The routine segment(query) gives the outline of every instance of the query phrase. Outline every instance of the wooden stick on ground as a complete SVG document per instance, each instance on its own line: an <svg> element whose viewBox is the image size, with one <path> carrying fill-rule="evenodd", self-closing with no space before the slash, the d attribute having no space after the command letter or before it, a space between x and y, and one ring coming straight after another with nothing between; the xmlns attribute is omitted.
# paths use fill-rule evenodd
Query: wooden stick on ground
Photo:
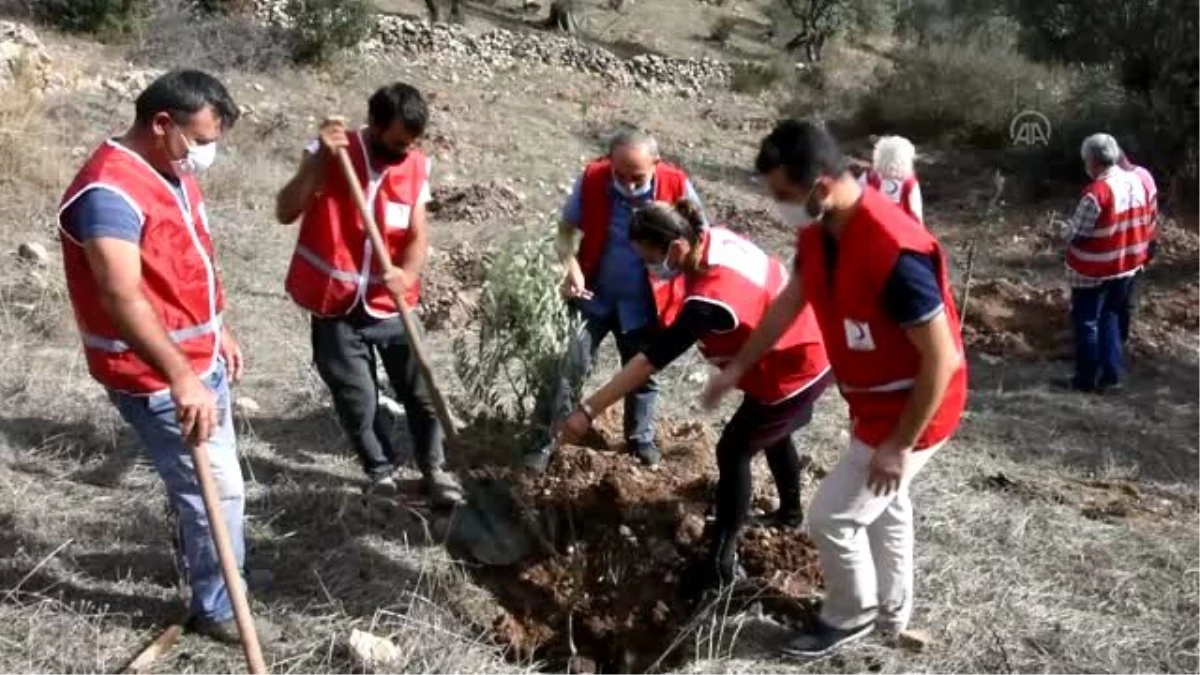
<svg viewBox="0 0 1200 675"><path fill-rule="evenodd" d="M129 662L121 672L138 674L146 672L152 664L170 651L178 641L183 633L185 619L181 619L172 623Z"/></svg>
<svg viewBox="0 0 1200 675"><path fill-rule="evenodd" d="M249 672L253 675L266 674L266 668L242 579L234 554L230 536L224 520L220 499L210 465L207 446L202 442L192 445L191 451L195 472L200 486L212 537L218 556L227 591L233 606L234 614Z"/></svg>

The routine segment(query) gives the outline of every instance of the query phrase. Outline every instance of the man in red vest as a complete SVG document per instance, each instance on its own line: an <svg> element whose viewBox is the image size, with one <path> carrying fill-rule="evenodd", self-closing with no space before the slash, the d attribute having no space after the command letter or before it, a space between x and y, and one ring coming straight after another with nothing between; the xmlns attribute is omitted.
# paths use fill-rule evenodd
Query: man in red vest
<svg viewBox="0 0 1200 675"><path fill-rule="evenodd" d="M670 294L670 284L650 274L629 241L629 228L634 210L653 201L675 202L685 197L700 203L691 182L682 169L660 160L656 139L644 133L629 130L617 133L610 142L608 155L587 165L564 209L557 244L558 255L567 270L561 289L562 296L584 319L572 342L558 391L548 412L551 425L571 413L583 382L595 359L602 340L610 333L614 334L623 365L639 353L658 328ZM658 388L655 378L650 378L624 398L624 433L628 449L647 466L657 465L661 456L654 442L653 424ZM548 467L555 443L528 452L524 463L531 472L542 472Z"/></svg>
<svg viewBox="0 0 1200 675"><path fill-rule="evenodd" d="M232 420L230 382L240 379L244 364L237 342L221 319L226 301L215 263L209 221L195 176L213 164L218 139L238 120L238 110L222 83L204 72L185 70L165 73L136 98L136 121L122 136L106 140L93 152L64 194L58 216L67 285L91 375L105 388L124 420L132 426L166 486L172 508L178 513L179 539L185 573L191 588L192 628L219 640L236 643L239 638L190 453L190 445L205 442L238 566L244 563L243 513L244 491ZM259 638L268 639L278 632L260 620Z"/></svg>
<svg viewBox="0 0 1200 675"><path fill-rule="evenodd" d="M1120 388L1123 371L1123 343L1128 332L1131 297L1136 276L1149 259L1154 233L1155 206L1143 177L1118 166L1122 153L1115 139L1107 134L1095 134L1082 141L1081 154L1087 173L1094 180L1086 189L1067 227L1068 250L1066 260L1068 279L1071 289L1071 315L1076 346L1075 372L1071 380L1056 384L1080 392L1110 391Z"/></svg>
<svg viewBox="0 0 1200 675"><path fill-rule="evenodd" d="M444 469L443 431L437 419L432 397L411 350L398 311L410 311L419 300L420 276L429 248L426 206L430 198L431 161L415 146L428 123L428 107L418 90L401 82L377 90L368 101L369 125L348 132L342 119L328 119L320 126L319 139L308 145L298 171L277 197L276 216L285 225L301 218L300 231L285 285L291 298L310 313L314 363L329 389L341 423L371 483L369 490L393 496L398 488L393 473L398 457L390 439L389 426L377 398L376 359L380 359L405 409L424 492L439 506L461 503L463 490L455 477ZM336 154L346 148L396 269L392 276L384 278L365 230L360 213ZM397 308L389 293L389 286L404 298L406 308Z"/></svg>
<svg viewBox="0 0 1200 675"><path fill-rule="evenodd" d="M904 630L911 614L913 590L913 516L908 491L911 480L947 441L959 423L966 399L966 370L959 325L948 276L948 262L940 243L923 227L875 189L860 187L833 137L818 125L789 119L763 140L756 164L786 223L799 224L795 272L737 357L708 383L703 402L711 407L748 372L775 343L807 303L813 308L839 389L849 405L852 438L847 452L822 482L810 506L809 530L819 548L826 593L819 621L784 647L785 654L804 657L821 656L878 628L890 634Z"/></svg>

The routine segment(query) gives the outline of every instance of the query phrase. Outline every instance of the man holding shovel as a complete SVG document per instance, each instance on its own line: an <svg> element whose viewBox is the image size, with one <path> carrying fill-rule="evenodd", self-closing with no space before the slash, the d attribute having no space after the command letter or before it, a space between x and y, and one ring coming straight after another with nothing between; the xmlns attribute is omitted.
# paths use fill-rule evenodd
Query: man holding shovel
<svg viewBox="0 0 1200 675"><path fill-rule="evenodd" d="M379 357L404 406L422 479L422 489L437 506L455 505L463 501L462 486L444 467L443 433L430 385L425 381L399 312L410 310L419 299L419 277L429 251L426 206L430 198L430 160L415 146L429 120L427 106L419 91L401 82L378 89L369 100L369 124L350 132L341 118L326 119L319 128L319 138L306 148L299 170L277 196L276 215L282 224L301 218L299 237L287 277L286 289L295 302L312 314L311 333L315 366L330 390L339 419L370 480L370 491L394 495L398 487L392 475L397 458L379 402L375 360ZM382 271L355 197L355 191L343 170L339 153L346 153L382 236L393 269ZM403 299L404 307L398 307L392 295Z"/></svg>
<svg viewBox="0 0 1200 675"><path fill-rule="evenodd" d="M243 358L236 340L221 320L226 298L215 267L209 222L195 176L214 163L217 141L237 120L238 110L223 84L204 72L185 70L164 74L136 98L136 121L122 136L106 140L93 152L64 194L59 219L66 281L90 371L136 433L166 485L172 506L178 514L184 567L191 588L192 628L223 642L239 642L234 609L246 607L239 588L230 594L221 563L232 578L244 563L243 519L244 493L232 420L229 383L242 375ZM213 509L220 511L229 544L214 545L214 528L221 539L220 524L211 524L204 494L211 480L217 490L207 492ZM261 621L257 632L267 641L275 631ZM193 463L193 455L207 458L208 468Z"/></svg>

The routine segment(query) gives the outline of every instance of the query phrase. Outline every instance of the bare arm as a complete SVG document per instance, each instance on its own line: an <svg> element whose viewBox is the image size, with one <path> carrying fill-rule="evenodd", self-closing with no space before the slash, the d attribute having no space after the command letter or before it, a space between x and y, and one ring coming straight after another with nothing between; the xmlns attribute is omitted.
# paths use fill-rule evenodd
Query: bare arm
<svg viewBox="0 0 1200 675"><path fill-rule="evenodd" d="M759 326L755 329L729 367L736 369L736 372L743 373L760 360L765 353L774 345L794 321L806 303L801 280L799 275L792 275L787 285L771 304Z"/></svg>
<svg viewBox="0 0 1200 675"><path fill-rule="evenodd" d="M174 381L192 374L191 364L171 339L141 289L142 272L140 250L137 244L114 238L97 238L85 242L85 254L95 277L100 304L116 324L122 337L139 357L150 365L168 381Z"/></svg>
<svg viewBox="0 0 1200 675"><path fill-rule="evenodd" d="M905 333L920 355L920 364L911 393L887 445L912 449L941 404L951 379L961 364L962 357L958 352L946 314L942 312L928 322L905 329Z"/></svg>
<svg viewBox="0 0 1200 675"><path fill-rule="evenodd" d="M85 254L95 278L99 302L115 323L122 338L140 358L162 375L169 385L183 436L193 443L206 441L218 426L215 395L201 381L187 358L172 340L141 289L142 276L141 253L138 244L118 239L102 237L89 240L85 243Z"/></svg>
<svg viewBox="0 0 1200 675"><path fill-rule="evenodd" d="M603 386L585 401L596 414L599 414L637 388L658 371L644 354L638 354Z"/></svg>
<svg viewBox="0 0 1200 675"><path fill-rule="evenodd" d="M296 173L279 192L276 198L276 218L282 224L290 224L299 218L308 206L312 198L319 193L324 184L326 161L324 150L314 154L306 152Z"/></svg>
<svg viewBox="0 0 1200 675"><path fill-rule="evenodd" d="M428 257L429 244L428 239L427 210L425 204L421 203L414 206L410 218L410 240L404 252L402 260L396 262L401 268L408 279L418 279Z"/></svg>

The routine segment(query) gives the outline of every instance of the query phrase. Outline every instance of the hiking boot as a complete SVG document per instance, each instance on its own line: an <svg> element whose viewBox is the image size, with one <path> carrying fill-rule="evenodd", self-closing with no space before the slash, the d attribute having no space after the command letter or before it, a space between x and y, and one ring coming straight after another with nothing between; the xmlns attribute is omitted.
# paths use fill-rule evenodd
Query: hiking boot
<svg viewBox="0 0 1200 675"><path fill-rule="evenodd" d="M534 449L525 453L522 459L523 468L530 473L537 475L543 474L548 468L554 451L554 444L550 443L539 449Z"/></svg>
<svg viewBox="0 0 1200 675"><path fill-rule="evenodd" d="M869 635L875 628L874 621L849 629L839 629L829 626L818 619L813 626L801 632L783 646L781 650L784 655L796 658L813 658L827 655L850 643Z"/></svg>
<svg viewBox="0 0 1200 675"><path fill-rule="evenodd" d="M200 634L225 644L240 644L240 635L235 618L231 617L221 621L203 618L193 618L189 624L189 629L193 632ZM282 632L272 623L263 617L254 617L254 625L260 643L265 644L274 642L279 640Z"/></svg>
<svg viewBox="0 0 1200 675"><path fill-rule="evenodd" d="M442 470L435 470L421 478L421 492L429 497L435 506L456 506L465 503L464 490L461 484L453 474Z"/></svg>
<svg viewBox="0 0 1200 675"><path fill-rule="evenodd" d="M397 496L399 492L398 486L395 480L388 474L384 474L376 477L369 477L369 484L363 489L364 496L376 496L389 498L393 498Z"/></svg>
<svg viewBox="0 0 1200 675"><path fill-rule="evenodd" d="M1101 381L1097 388L1097 392L1101 394L1116 394L1121 393L1124 389L1124 385L1122 382L1118 381L1107 382Z"/></svg>
<svg viewBox="0 0 1200 675"><path fill-rule="evenodd" d="M652 468L658 466L661 460L661 453L654 443L631 443L632 454L636 456L644 466Z"/></svg>

